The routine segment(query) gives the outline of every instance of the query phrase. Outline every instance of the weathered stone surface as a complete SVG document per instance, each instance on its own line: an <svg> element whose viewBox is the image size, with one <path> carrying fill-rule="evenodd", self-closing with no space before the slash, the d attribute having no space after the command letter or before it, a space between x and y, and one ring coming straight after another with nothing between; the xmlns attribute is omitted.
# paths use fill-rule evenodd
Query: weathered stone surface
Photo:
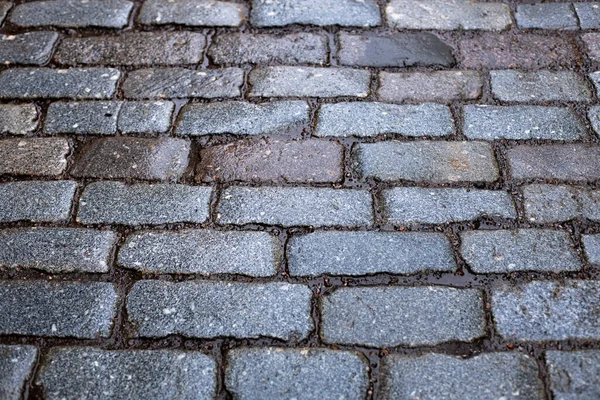
<svg viewBox="0 0 600 400"><path fill-rule="evenodd" d="M490 106L468 105L463 107L464 123L464 134L467 138L488 140L503 139L516 140L539 139L571 141L581 139L585 134L585 128L571 109L560 107L536 106Z"/></svg>
<svg viewBox="0 0 600 400"><path fill-rule="evenodd" d="M72 201L77 186L76 182L70 181L56 181L52 182L36 181L26 181L22 182L12 182L0 184L0 222L12 222L24 220L35 222L64 222L69 219Z"/></svg>
<svg viewBox="0 0 600 400"><path fill-rule="evenodd" d="M395 225L414 224L437 224L475 220L483 217L513 219L517 218L515 208L509 193L502 191L455 189L446 189L407 187L383 190L384 212L384 217L387 222Z"/></svg>
<svg viewBox="0 0 600 400"><path fill-rule="evenodd" d="M327 349L304 348L294 349L267 347L256 348L242 347L227 352L227 365L225 375L225 385L235 399L255 399L259 397L271 399L317 399L321 398L360 399L365 397L368 386L368 361L358 352L335 351Z"/></svg>
<svg viewBox="0 0 600 400"><path fill-rule="evenodd" d="M581 339L592 339L597 340L600 336L600 321L598 317L598 310L600 306L600 283L593 281L582 281L573 280L557 282L533 282L512 287L507 286L493 290L491 302L496 328L502 338L529 341Z"/></svg>
<svg viewBox="0 0 600 400"><path fill-rule="evenodd" d="M0 398L7 400L20 400L22 397L22 393L25 385L25 381L30 377L37 357L37 349L33 346L24 345L20 346L0 345Z"/></svg>
<svg viewBox="0 0 600 400"><path fill-rule="evenodd" d="M543 384L538 377L538 370L536 361L526 355L517 353L499 352L482 354L468 359L447 355L430 353L419 357L394 354L383 358L380 371L379 398L387 400L398 399L446 399L451 400L474 399L512 399L519 398L535 400L545 399Z"/></svg>
<svg viewBox="0 0 600 400"><path fill-rule="evenodd" d="M363 345L371 347L391 347L401 345L417 346L430 345L451 341L470 341L485 334L482 293L478 290L441 287L389 287L365 287L339 288L332 294L324 297L322 301L322 315L321 336L326 343L338 343Z"/></svg>
<svg viewBox="0 0 600 400"><path fill-rule="evenodd" d="M121 33L117 36L67 37L61 41L54 58L59 64L74 65L82 64L87 65L153 65L173 65L198 64L202 59L203 50L206 44L205 36L201 33L193 32L178 31L174 32L129 32Z"/></svg>
<svg viewBox="0 0 600 400"><path fill-rule="evenodd" d="M555 399L567 400L588 399L592 399L600 397L600 351L596 350L589 350L585 351L550 351L546 352L546 365L549 372L550 386L551 391Z"/></svg>
<svg viewBox="0 0 600 400"><path fill-rule="evenodd" d="M195 70L180 68L149 68L129 72L123 86L123 91L126 98L140 99L151 98L204 98L237 97L241 96L241 88L243 84L243 71L238 68L228 68L216 70Z"/></svg>
<svg viewBox="0 0 600 400"><path fill-rule="evenodd" d="M4 139L0 140L0 174L43 176L57 176L63 173L67 165L66 157L71 149L68 140L61 138L17 138L15 139Z"/></svg>
<svg viewBox="0 0 600 400"><path fill-rule="evenodd" d="M517 24L520 28L564 29L571 30L578 29L578 21L574 11L569 3L539 3L535 4L521 4L517 6L515 17Z"/></svg>
<svg viewBox="0 0 600 400"><path fill-rule="evenodd" d="M340 182L343 178L343 146L336 142L315 139L295 140L281 140L264 138L259 140L247 139L240 140L226 144L203 148L200 152L200 160L196 169L196 180L200 182L227 181L278 182Z"/></svg>
<svg viewBox="0 0 600 400"><path fill-rule="evenodd" d="M568 232L543 229L518 229L514 230L473 231L461 232L461 254L471 269L476 273L505 273L515 271L550 271L554 272L569 271L576 271L582 269L582 263L574 249Z"/></svg>
<svg viewBox="0 0 600 400"><path fill-rule="evenodd" d="M600 3L594 2L574 2L573 5L576 11L579 22L581 29L600 29Z"/></svg>
<svg viewBox="0 0 600 400"><path fill-rule="evenodd" d="M74 177L113 178L127 178L151 180L176 181L186 171L190 149L190 143L184 139L166 138L152 139L144 138L118 137L118 138L95 139L89 143L82 152L80 157L76 161L71 173Z"/></svg>
<svg viewBox="0 0 600 400"><path fill-rule="evenodd" d="M87 101L85 102L57 102L50 104L44 123L44 132L52 134L70 133L77 134L108 135L114 135L117 131L117 119L123 102L117 101Z"/></svg>
<svg viewBox="0 0 600 400"><path fill-rule="evenodd" d="M597 94L600 93L600 71L596 71L596 72L591 73L588 75L594 86L596 90Z"/></svg>
<svg viewBox="0 0 600 400"><path fill-rule="evenodd" d="M315 136L354 136L365 137L383 134L400 134L406 136L443 136L453 134L455 129L452 116L448 107L444 105L428 103L417 105L399 105L374 102L344 102L333 104L323 104L318 113L318 118Z"/></svg>
<svg viewBox="0 0 600 400"><path fill-rule="evenodd" d="M126 185L120 182L95 182L87 186L80 200L77 220L84 224L123 224L127 225L158 224L184 222L203 223L208 219L211 188L207 187L169 184L146 184Z"/></svg>
<svg viewBox="0 0 600 400"><path fill-rule="evenodd" d="M282 64L286 65L301 64L315 64L322 65L328 62L328 49L327 38L323 35L305 32L280 35L240 33L225 33L217 35L213 41L208 51L208 56L215 64L241 64L245 63L260 64Z"/></svg>
<svg viewBox="0 0 600 400"><path fill-rule="evenodd" d="M9 10L13 7L13 3L10 1L0 1L0 23L4 22Z"/></svg>
<svg viewBox="0 0 600 400"><path fill-rule="evenodd" d="M60 36L55 32L46 32L40 31L38 32L30 32L22 34L12 35L0 35L0 63L5 64L29 64L42 65L49 61L54 45Z"/></svg>
<svg viewBox="0 0 600 400"><path fill-rule="evenodd" d="M337 97L344 96L365 97L369 95L370 77L370 71L346 68L291 67L285 66L259 68L252 70L249 76L250 95L256 97Z"/></svg>
<svg viewBox="0 0 600 400"><path fill-rule="evenodd" d="M217 273L227 273L254 276L273 276L277 271L277 267L282 257L279 241L273 236L265 232L218 231L210 230L186 230L175 232L164 232L142 231L129 236L119 252L118 264L125 267L146 272L167 273L197 273L207 275Z"/></svg>
<svg viewBox="0 0 600 400"><path fill-rule="evenodd" d="M88 272L99 273L108 271L108 261L113 247L117 238L115 233L110 231L101 231L86 229L34 227L0 230L0 265L11 268L33 268L43 270L51 273L68 272Z"/></svg>
<svg viewBox="0 0 600 400"><path fill-rule="evenodd" d="M585 45L586 51L587 49L587 54L590 59L595 62L600 62L600 34L596 33L587 33L583 35L582 34L581 38Z"/></svg>
<svg viewBox="0 0 600 400"><path fill-rule="evenodd" d="M267 135L271 134L283 136L295 131L300 131L309 124L309 105L303 101L281 101L258 104L243 102L221 102L188 104L183 108L176 126L175 133L179 135L198 135L221 134L227 133L239 135Z"/></svg>
<svg viewBox="0 0 600 400"><path fill-rule="evenodd" d="M582 235L582 239L585 251L586 257L590 264L599 265L600 263L600 234L592 234L590 235Z"/></svg>
<svg viewBox="0 0 600 400"><path fill-rule="evenodd" d="M374 33L351 34L342 32L338 34L339 47L338 56L339 62L343 65L368 66L375 67L394 67L427 66L439 65L448 67L454 64L455 60L452 54L452 48L433 34L425 32L419 33L401 33L385 36Z"/></svg>
<svg viewBox="0 0 600 400"><path fill-rule="evenodd" d="M169 101L130 101L123 104L119 113L118 120L118 128L121 132L126 134L133 133L147 133L151 134L167 132L171 126L171 117L175 107L174 103Z"/></svg>
<svg viewBox="0 0 600 400"><path fill-rule="evenodd" d="M525 102L566 101L573 101L586 102L590 101L591 94L582 78L574 72L570 71L547 71L525 72L509 70L490 71L492 91L495 98L502 101Z"/></svg>
<svg viewBox="0 0 600 400"><path fill-rule="evenodd" d="M53 26L75 28L95 27L122 28L127 25L129 15L133 7L133 3L125 0L96 0L92 1L82 0L52 0L21 3L16 6L10 17L10 22L17 25L26 27L41 26Z"/></svg>
<svg viewBox="0 0 600 400"><path fill-rule="evenodd" d="M127 350L123 351L105 350L88 347L60 347L51 349L37 377L36 384L41 386L49 399L96 398L101 396L107 398L118 398L124 396L131 398L142 398L165 399L170 398L208 400L215 398L216 382L216 365L212 358L199 352L164 350Z"/></svg>
<svg viewBox="0 0 600 400"><path fill-rule="evenodd" d="M385 10L389 26L399 29L426 29L449 30L464 29L469 30L473 29L482 30L503 30L511 26L510 8L506 4L482 2L471 0L420 0L416 3L412 0L391 0Z"/></svg>
<svg viewBox="0 0 600 400"><path fill-rule="evenodd" d="M431 141L405 142L389 141L374 143L363 143L355 145L353 154L356 172L361 176L366 178L371 177L384 181L408 180L412 181L437 183L458 182L493 182L499 177L497 164L489 144L478 142L454 142Z"/></svg>
<svg viewBox="0 0 600 400"><path fill-rule="evenodd" d="M28 281L1 281L0 286L0 329L0 334L87 338L108 337L112 327L117 305L117 293L113 284L102 282L64 282Z"/></svg>
<svg viewBox="0 0 600 400"><path fill-rule="evenodd" d="M76 68L66 69L36 68L6 69L0 73L0 98L4 99L13 98L29 99L42 98L51 98L103 99L112 97L116 90L117 82L121 75L120 71L110 68L90 68L80 69Z"/></svg>
<svg viewBox="0 0 600 400"><path fill-rule="evenodd" d="M228 224L241 225L253 223L286 226L337 226L354 227L372 224L373 218L371 206L372 200L368 191L362 190L298 187L260 187L256 188L239 186L225 189L222 194L219 202L217 219L220 224Z"/></svg>
<svg viewBox="0 0 600 400"><path fill-rule="evenodd" d="M176 2L169 0L148 0L143 3L138 19L139 23L157 25L166 24L177 24L191 26L225 26L232 27L239 26L244 22L247 12L247 7L243 4L226 1L202 0L179 0Z"/></svg>
<svg viewBox="0 0 600 400"><path fill-rule="evenodd" d="M449 241L443 234L414 232L407 233L389 232L344 232L323 231L301 236L293 236L288 242L287 256L290 276L315 276L323 274L338 275L365 275L383 272L398 274L408 274L424 271L454 271L456 267Z"/></svg>
<svg viewBox="0 0 600 400"><path fill-rule="evenodd" d="M20 134L27 134L35 131L38 125L38 115L36 107L34 104L2 104L0 107L0 133Z"/></svg>
<svg viewBox="0 0 600 400"><path fill-rule="evenodd" d="M313 327L310 311L312 292L307 286L283 283L268 283L262 284L202 281L174 283L161 281L140 281L135 283L127 298L127 311L131 322L137 329L137 337L161 337L173 334L202 338L223 337L249 338L268 337L296 341L305 338Z"/></svg>
<svg viewBox="0 0 600 400"><path fill-rule="evenodd" d="M455 100L466 100L479 98L482 92L483 80L481 74L475 71L444 71L422 72L408 72L393 73L383 71L379 73L379 86L377 92L378 98L383 101L398 102L408 100L425 101L448 102Z"/></svg>
<svg viewBox="0 0 600 400"><path fill-rule="evenodd" d="M558 185L535 184L523 186L524 208L526 217L529 221L539 223L549 223L567 221L583 215L582 192L581 188L573 188L568 186Z"/></svg>
<svg viewBox="0 0 600 400"><path fill-rule="evenodd" d="M275 2L268 0L252 0L252 7L250 17L251 25L259 27L282 26L293 24L318 25L333 25L367 27L380 25L381 21L379 8L375 0L354 1L350 0L284 0Z"/></svg>

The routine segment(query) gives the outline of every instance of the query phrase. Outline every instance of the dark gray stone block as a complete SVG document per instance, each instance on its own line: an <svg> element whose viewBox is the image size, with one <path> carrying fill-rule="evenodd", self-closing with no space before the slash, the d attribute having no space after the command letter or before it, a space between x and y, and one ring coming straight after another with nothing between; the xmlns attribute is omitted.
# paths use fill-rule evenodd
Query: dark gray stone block
<svg viewBox="0 0 600 400"><path fill-rule="evenodd" d="M29 64L42 65L49 61L55 44L59 37L58 33L54 32L46 32L40 31L38 32L30 32L22 34L12 35L0 35L0 63L5 64Z"/></svg>
<svg viewBox="0 0 600 400"><path fill-rule="evenodd" d="M594 2L574 2L573 5L576 11L579 22L581 29L600 29L600 3Z"/></svg>
<svg viewBox="0 0 600 400"><path fill-rule="evenodd" d="M132 101L123 103L118 118L118 128L123 134L136 133L154 134L167 132L171 126L171 118L175 108L174 103L169 101Z"/></svg>
<svg viewBox="0 0 600 400"><path fill-rule="evenodd" d="M123 102L117 101L88 101L86 102L57 102L50 104L44 123L44 132L51 134L62 134L66 133L88 135L114 135L117 131L117 119Z"/></svg>
<svg viewBox="0 0 600 400"><path fill-rule="evenodd" d="M0 184L0 222L14 222L18 221L45 222L66 222L70 218L71 206L77 183L73 181L55 181L51 182L43 181L23 181L21 182L12 182Z"/></svg>
<svg viewBox="0 0 600 400"><path fill-rule="evenodd" d="M539 3L537 4L522 4L518 5L515 17L517 24L520 28L533 28L550 29L573 30L578 29L578 21L574 11L569 3Z"/></svg>
<svg viewBox="0 0 600 400"><path fill-rule="evenodd" d="M0 345L0 398L7 400L18 400L22 399L22 394L24 389L25 383L29 378L31 374L37 358L37 349L33 346L26 345L22 346Z"/></svg>

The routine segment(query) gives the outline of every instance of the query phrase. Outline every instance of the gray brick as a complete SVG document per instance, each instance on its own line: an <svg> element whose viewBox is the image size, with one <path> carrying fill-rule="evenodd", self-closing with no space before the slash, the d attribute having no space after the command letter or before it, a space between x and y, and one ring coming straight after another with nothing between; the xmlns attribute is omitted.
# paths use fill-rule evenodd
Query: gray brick
<svg viewBox="0 0 600 400"><path fill-rule="evenodd" d="M506 286L497 289L492 292L491 304L497 331L504 339L530 341L581 339L590 339L597 340L600 336L600 321L597 316L600 305L600 282L568 280L559 282L533 282L512 287Z"/></svg>
<svg viewBox="0 0 600 400"><path fill-rule="evenodd" d="M386 8L386 14L389 26L399 29L421 29L454 30L462 29L469 30L491 30L496 31L503 30L511 26L510 8L506 4L482 2L473 0L422 0L417 7L412 0L391 0Z"/></svg>
<svg viewBox="0 0 600 400"><path fill-rule="evenodd" d="M115 65L173 65L198 64L202 59L203 50L206 44L205 36L201 33L181 31L177 32L127 32L114 36L72 37L68 37L62 40L53 59L60 64L73 65L100 65L104 64Z"/></svg>
<svg viewBox="0 0 600 400"><path fill-rule="evenodd" d="M583 215L583 205L581 201L582 190L568 186L558 185L535 184L522 187L526 220L537 223L550 223L568 221Z"/></svg>
<svg viewBox="0 0 600 400"><path fill-rule="evenodd" d="M452 48L433 34L425 32L417 33L399 33L391 35L384 35L368 32L360 34L350 34L342 32L338 34L339 47L338 58L341 65L349 65L379 67L395 67L428 66L438 65L447 67L454 64L455 60L452 54Z"/></svg>
<svg viewBox="0 0 600 400"><path fill-rule="evenodd" d="M44 132L51 134L61 134L65 133L78 134L107 135L114 135L117 131L117 118L123 102L117 101L86 101L84 102L57 102L50 104L44 123Z"/></svg>
<svg viewBox="0 0 600 400"><path fill-rule="evenodd" d="M592 234L590 235L582 235L582 239L585 251L586 257L590 264L600 265L600 234Z"/></svg>
<svg viewBox="0 0 600 400"><path fill-rule="evenodd" d="M344 102L333 104L323 104L318 113L317 127L315 132L315 136L354 136L365 137L383 134L400 134L406 136L443 136L452 134L455 130L452 116L448 107L444 105L429 103L418 105L399 105L374 102Z"/></svg>
<svg viewBox="0 0 600 400"><path fill-rule="evenodd" d="M546 365L549 372L550 388L554 399L561 400L593 399L600 397L600 351L596 350L582 351L550 351L546 352Z"/></svg>
<svg viewBox="0 0 600 400"><path fill-rule="evenodd" d="M290 275L305 276L315 276L323 274L338 275L365 275L383 272L397 274L410 274L423 271L454 271L456 267L449 241L442 233L403 232L344 232L323 231L301 236L294 236L288 242L287 256Z"/></svg>
<svg viewBox="0 0 600 400"><path fill-rule="evenodd" d="M10 1L0 1L0 23L4 22L9 10L13 7L13 3Z"/></svg>
<svg viewBox="0 0 600 400"><path fill-rule="evenodd" d="M494 97L501 101L514 102L535 102L558 101L573 101L586 102L590 101L591 94L582 77L571 71L546 71L524 72L513 70L490 71L492 90Z"/></svg>
<svg viewBox="0 0 600 400"><path fill-rule="evenodd" d="M252 0L252 6L250 20L253 26L262 27L283 26L293 24L316 25L324 26L329 25L367 27L380 25L381 21L379 8L375 0L356 1L352 0L284 0L275 2L268 0Z"/></svg>
<svg viewBox="0 0 600 400"><path fill-rule="evenodd" d="M24 220L35 222L65 222L69 219L72 201L77 186L76 182L70 181L56 181L52 182L34 181L25 181L21 182L12 182L0 184L0 222L12 222Z"/></svg>
<svg viewBox="0 0 600 400"><path fill-rule="evenodd" d="M179 0L176 2L169 0L148 0L143 3L138 20L139 23L152 25L173 24L192 26L221 26L234 27L239 26L244 22L247 12L247 7L243 4L226 1L202 0Z"/></svg>
<svg viewBox="0 0 600 400"><path fill-rule="evenodd" d="M123 85L123 91L126 98L138 99L167 98L204 98L237 97L241 96L241 88L243 84L243 71L238 68L228 68L216 70L196 70L180 68L148 68L134 71L129 73Z"/></svg>
<svg viewBox="0 0 600 400"><path fill-rule="evenodd" d="M0 133L18 134L18 135L30 133L35 131L38 125L38 115L36 107L34 104L0 104Z"/></svg>
<svg viewBox="0 0 600 400"><path fill-rule="evenodd" d="M110 68L61 69L39 68L20 68L18 69L7 69L0 73L0 98L4 99L13 98L27 99L46 98L52 99L57 98L98 99L111 98L116 91L117 82L121 75L118 70Z"/></svg>
<svg viewBox="0 0 600 400"><path fill-rule="evenodd" d="M483 80L481 74L476 71L444 71L422 72L406 72L394 73L382 71L379 74L379 85L377 93L379 99L383 101L399 102L407 100L447 102L455 100L467 100L480 98L482 92Z"/></svg>
<svg viewBox="0 0 600 400"><path fill-rule="evenodd" d="M189 104L184 107L177 122L175 133L179 135L198 135L221 134L227 133L239 135L286 135L301 130L309 125L309 105L303 101L281 101L258 104L243 102L222 102Z"/></svg>
<svg viewBox="0 0 600 400"><path fill-rule="evenodd" d="M13 139L4 139L0 140L0 174L43 176L58 176L63 173L67 165L66 157L70 150L69 141L63 138L17 138Z"/></svg>
<svg viewBox="0 0 600 400"><path fill-rule="evenodd" d="M477 290L429 286L425 287L366 287L338 288L334 293L323 298L322 303L322 314L321 337L327 343L336 343L362 345L372 347L392 347L400 345L417 346L427 346L452 341L470 341L485 335L485 321L483 307L482 293Z"/></svg>
<svg viewBox="0 0 600 400"><path fill-rule="evenodd" d="M42 387L48 399L103 398L114 398L193 399L211 399L215 398L216 380L216 365L212 358L199 352L164 350L105 350L87 347L61 347L51 349L38 375L36 383Z"/></svg>
<svg viewBox="0 0 600 400"><path fill-rule="evenodd" d="M168 273L197 273L207 275L215 273L221 273L240 274L252 276L272 276L277 272L277 268L282 256L277 238L265 232L216 231L212 230L185 230L176 232L164 232L142 231L129 236L119 252L118 264L122 266L145 272Z"/></svg>
<svg viewBox="0 0 600 400"><path fill-rule="evenodd" d="M242 347L227 352L227 365L225 375L225 385L234 398L242 400L259 399L334 399L364 399L369 385L368 376L369 367L367 360L359 352L337 351L326 349L305 348L295 349L266 347L256 348Z"/></svg>
<svg viewBox="0 0 600 400"><path fill-rule="evenodd" d="M571 141L581 139L585 134L585 129L572 110L568 108L539 106L497 106L469 105L464 107L464 133L467 138L488 140L503 139L515 140L538 139Z"/></svg>
<svg viewBox="0 0 600 400"><path fill-rule="evenodd" d="M14 35L0 35L0 63L5 64L29 64L42 65L49 61L54 45L60 36L55 32L40 32L32 32Z"/></svg>
<svg viewBox="0 0 600 400"><path fill-rule="evenodd" d="M33 346L18 346L0 345L0 398L7 400L21 400L22 394L26 381L30 376L37 358L37 349Z"/></svg>
<svg viewBox="0 0 600 400"><path fill-rule="evenodd" d="M570 3L539 3L537 4L521 4L517 6L515 17L517 24L520 28L564 29L571 30L578 29L578 22Z"/></svg>
<svg viewBox="0 0 600 400"><path fill-rule="evenodd" d="M587 33L583 35L582 34L581 38L585 45L586 51L587 49L587 54L590 59L595 62L600 62L600 34L596 33Z"/></svg>
<svg viewBox="0 0 600 400"><path fill-rule="evenodd" d="M143 138L119 137L117 138L96 139L87 144L76 161L71 171L71 176L114 179L114 178L174 181L181 177L187 168L190 149L190 144L187 140L162 137L155 139Z"/></svg>
<svg viewBox="0 0 600 400"><path fill-rule="evenodd" d="M395 225L418 224L437 224L475 220L483 217L494 218L516 219L517 215L510 195L503 191L435 188L404 187L383 190L384 217L387 222Z"/></svg>
<svg viewBox="0 0 600 400"><path fill-rule="evenodd" d="M130 320L137 329L136 335L142 337L160 337L176 334L192 337L206 338L221 337L249 338L268 337L296 341L305 338L313 328L310 310L312 293L307 286L283 283L268 283L262 284L204 281L174 283L161 281L140 281L133 285L127 300L127 309Z"/></svg>
<svg viewBox="0 0 600 400"><path fill-rule="evenodd" d="M437 183L460 182L492 182L499 178L498 168L491 148L488 144L479 142L453 142L431 141L405 142L389 141L385 142L358 144L354 146L354 162L357 173L364 178L372 177L384 181L408 180L412 181Z"/></svg>
<svg viewBox="0 0 600 400"><path fill-rule="evenodd" d="M175 107L174 103L169 101L133 101L125 102L122 106L118 118L118 128L121 132L126 134L133 133L147 133L151 134L167 132L171 126L171 117Z"/></svg>
<svg viewBox="0 0 600 400"><path fill-rule="evenodd" d="M322 65L328 63L328 47L327 38L323 35L305 32L280 35L240 33L225 33L217 35L213 41L208 51L209 58L216 64L241 64L245 63L260 64L284 64L288 65L299 64L313 64Z"/></svg>
<svg viewBox="0 0 600 400"><path fill-rule="evenodd" d="M53 26L73 28L97 27L116 28L124 28L128 22L129 15L133 7L133 3L125 0L96 0L92 1L76 0L52 0L50 1L38 1L18 4L10 15L10 22L17 25L26 27L43 26Z"/></svg>
<svg viewBox="0 0 600 400"><path fill-rule="evenodd" d="M178 185L172 184L144 184L128 185L118 182L96 182L87 186L80 200L77 220L84 224L121 224L130 225L175 223L180 222L203 223L208 219L211 189L207 187Z"/></svg>
<svg viewBox="0 0 600 400"><path fill-rule="evenodd" d="M227 188L222 194L219 202L217 219L220 224L230 224L241 225L254 223L271 225L292 226L337 226L354 227L372 224L373 218L371 206L372 202L369 192L364 190L297 187L244 187L240 186Z"/></svg>
<svg viewBox="0 0 600 400"><path fill-rule="evenodd" d="M100 337L108 337L112 327L117 305L117 294L113 284L102 282L69 282L23 281L1 281L0 286L0 329L0 334L83 338L92 339Z"/></svg>
<svg viewBox="0 0 600 400"><path fill-rule="evenodd" d="M545 145L541 146L521 145L510 149L506 152L511 176L516 179L552 179L585 182L600 179L600 147L584 144L566 144L564 145Z"/></svg>
<svg viewBox="0 0 600 400"><path fill-rule="evenodd" d="M484 353L468 359L449 355L430 353L423 356L406 356L395 354L383 358L381 363L379 397L384 400L399 399L445 399L449 400L470 399L494 400L499 399L522 399L540 400L544 399L544 387L538 376L538 370L536 360L520 353L497 352L499 353Z"/></svg>
<svg viewBox="0 0 600 400"><path fill-rule="evenodd" d="M581 29L600 29L600 3L592 2L577 2L572 4L575 8Z"/></svg>
<svg viewBox="0 0 600 400"><path fill-rule="evenodd" d="M471 269L476 273L506 273L516 271L549 271L553 272L570 271L576 271L582 269L582 264L575 250L567 232L542 229L518 229L516 230L498 230L461 232L461 254Z"/></svg>
<svg viewBox="0 0 600 400"><path fill-rule="evenodd" d="M369 95L370 71L346 68L289 67L285 66L259 68L252 70L249 76L250 96L259 97L337 97L344 96L365 97Z"/></svg>
<svg viewBox="0 0 600 400"><path fill-rule="evenodd" d="M109 271L108 263L111 252L117 238L114 232L108 231L99 231L86 229L34 227L0 230L0 265L8 267L34 268L52 273L69 272L88 272L99 273Z"/></svg>

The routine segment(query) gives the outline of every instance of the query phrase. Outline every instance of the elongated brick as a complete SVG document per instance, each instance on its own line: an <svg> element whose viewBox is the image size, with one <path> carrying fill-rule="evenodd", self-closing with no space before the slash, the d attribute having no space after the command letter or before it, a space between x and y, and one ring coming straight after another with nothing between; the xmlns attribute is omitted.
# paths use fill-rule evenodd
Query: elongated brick
<svg viewBox="0 0 600 400"><path fill-rule="evenodd" d="M582 197L584 194L582 189L561 185L535 184L524 186L522 190L524 199L525 216L530 222L545 223L559 222L571 220L583 215L583 204Z"/></svg>
<svg viewBox="0 0 600 400"><path fill-rule="evenodd" d="M515 16L517 24L520 28L533 28L550 29L573 30L578 29L578 22L571 4L567 3L540 3L536 4L518 4Z"/></svg>
<svg viewBox="0 0 600 400"><path fill-rule="evenodd" d="M314 276L323 274L340 275L364 275L383 272L398 274L409 274L422 271L451 271L457 268L449 241L443 234L434 233L362 232L344 232L322 231L300 236L293 236L288 242L287 254L288 260L288 269L291 275L304 276Z"/></svg>
<svg viewBox="0 0 600 400"><path fill-rule="evenodd" d="M485 335L485 324L481 291L470 289L459 289L429 286L430 287L366 287L338 288L334 293L323 298L321 303L322 313L321 337L327 343L336 343L362 345L373 347L391 347L401 345L417 346L426 345L433 345L450 341L470 341Z"/></svg>
<svg viewBox="0 0 600 400"><path fill-rule="evenodd" d="M105 350L88 347L60 347L51 349L43 364L37 377L36 384L41 386L49 399L82 398L92 398L99 397L116 398L125 394L132 399L145 397L157 399L171 398L209 400L214 398L216 387L216 371L215 361L210 357L199 352L164 350Z"/></svg>
<svg viewBox="0 0 600 400"><path fill-rule="evenodd" d="M230 224L241 225L253 223L286 226L340 226L353 227L371 224L373 219L371 207L372 200L370 194L363 190L296 187L245 187L239 186L227 188L223 192L219 202L217 219L220 224Z"/></svg>
<svg viewBox="0 0 600 400"><path fill-rule="evenodd" d="M84 224L122 224L129 225L174 223L181 222L203 223L208 219L211 188L207 187L169 184L142 184L128 185L118 182L95 182L87 186L80 200L77 220Z"/></svg>
<svg viewBox="0 0 600 400"><path fill-rule="evenodd" d="M116 312L117 298L116 290L113 284L102 282L64 282L28 281L1 281L0 286L0 334L87 338L109 337Z"/></svg>
<svg viewBox="0 0 600 400"><path fill-rule="evenodd" d="M591 98L591 94L584 81L579 75L572 71L544 71L524 72L512 70L490 71L492 90L494 97L501 101L514 102L534 102L557 101L567 101L588 102Z"/></svg>
<svg viewBox="0 0 600 400"><path fill-rule="evenodd" d="M592 234L590 235L582 235L582 239L585 251L586 256L590 264L600 265L600 235L596 234Z"/></svg>
<svg viewBox="0 0 600 400"><path fill-rule="evenodd" d="M261 284L205 281L173 283L161 281L139 281L132 287L127 299L127 311L131 322L137 329L137 337L161 337L173 334L202 338L223 337L249 338L268 337L296 341L305 338L313 328L310 306L312 292L307 286L283 283L271 283Z"/></svg>
<svg viewBox="0 0 600 400"><path fill-rule="evenodd" d="M596 2L577 2L573 3L579 22L581 29L600 29L600 3Z"/></svg>
<svg viewBox="0 0 600 400"><path fill-rule="evenodd" d="M243 4L226 1L202 0L179 0L175 2L168 0L148 0L143 3L138 19L139 23L150 25L175 24L190 26L225 26L232 27L239 26L244 22L247 12L247 7Z"/></svg>
<svg viewBox="0 0 600 400"><path fill-rule="evenodd" d="M23 181L21 182L12 182L0 184L0 222L12 222L24 220L34 222L65 222L69 219L73 197L77 186L77 182L71 181Z"/></svg>
<svg viewBox="0 0 600 400"><path fill-rule="evenodd" d="M142 231L129 236L119 252L118 263L122 266L146 272L169 273L198 273L206 275L220 273L242 274L252 276L271 276L276 273L278 264L282 256L278 240L273 236L265 232L247 232L203 230L186 230L175 232L162 232Z"/></svg>
<svg viewBox="0 0 600 400"><path fill-rule="evenodd" d="M70 133L77 134L83 134L114 135L117 131L117 119L123 102L117 101L87 101L85 102L57 102L50 104L46 116L44 123L44 132L52 134Z"/></svg>
<svg viewBox="0 0 600 400"><path fill-rule="evenodd" d="M397 73L381 71L379 77L378 98L383 101L398 102L409 100L426 101L449 102L454 100L475 99L481 96L483 81L481 74L476 71L445 71L423 72L403 72Z"/></svg>
<svg viewBox="0 0 600 400"><path fill-rule="evenodd" d="M592 399L600 397L600 351L596 350L584 350L580 351L550 351L546 352L546 366L549 372L550 389L555 399L568 399L572 400L581 399Z"/></svg>
<svg viewBox="0 0 600 400"><path fill-rule="evenodd" d="M16 139L4 139L0 140L0 174L43 176L58 176L62 174L66 168L67 164L66 158L71 149L68 140L61 138L18 138Z"/></svg>
<svg viewBox="0 0 600 400"><path fill-rule="evenodd" d="M0 398L7 400L20 400L27 380L30 376L37 358L37 349L33 346L24 345L20 346L0 345Z"/></svg>
<svg viewBox="0 0 600 400"><path fill-rule="evenodd" d="M130 101L123 104L119 113L118 120L118 128L121 132L126 134L131 133L141 133L150 134L167 132L171 126L171 117L175 107L174 103L169 101Z"/></svg>
<svg viewBox="0 0 600 400"><path fill-rule="evenodd" d="M380 103L344 102L333 104L323 104L318 113L317 127L315 132L315 136L354 136L365 137L383 134L399 134L407 136L444 136L454 133L454 124L452 116L448 107L444 105L427 103L420 105L400 105Z"/></svg>
<svg viewBox="0 0 600 400"><path fill-rule="evenodd" d="M0 35L0 63L5 64L29 64L42 65L49 61L55 44L60 36L55 32L41 32L31 32L15 35Z"/></svg>
<svg viewBox="0 0 600 400"><path fill-rule="evenodd" d="M515 208L509 193L502 191L482 190L421 188L415 187L392 188L383 191L384 217L387 222L395 225L416 224L438 224L474 220L484 217L513 219L517 218Z"/></svg>
<svg viewBox="0 0 600 400"><path fill-rule="evenodd" d="M496 329L503 338L510 340L523 340L530 341L589 339L597 340L600 336L600 321L598 317L598 310L600 306L600 283L596 281L587 281L569 280L558 282L534 282L513 286L504 286L493 291L491 302Z"/></svg>
<svg viewBox="0 0 600 400"><path fill-rule="evenodd" d="M0 107L0 133L8 133L20 135L30 133L35 131L38 125L38 115L36 107L34 104L2 104Z"/></svg>

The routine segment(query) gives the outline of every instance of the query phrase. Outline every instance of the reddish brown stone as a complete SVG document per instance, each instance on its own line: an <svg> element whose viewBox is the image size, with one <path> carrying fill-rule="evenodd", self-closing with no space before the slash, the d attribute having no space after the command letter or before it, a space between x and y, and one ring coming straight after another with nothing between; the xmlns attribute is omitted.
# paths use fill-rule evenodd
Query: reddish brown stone
<svg viewBox="0 0 600 400"><path fill-rule="evenodd" d="M231 143L202 149L200 153L200 160L196 172L196 180L200 182L223 181L244 181L265 182L269 181L290 182L337 182L341 180L343 172L342 162L343 150L342 146L336 142L312 139L295 141L294 140L254 139L244 139Z"/></svg>

